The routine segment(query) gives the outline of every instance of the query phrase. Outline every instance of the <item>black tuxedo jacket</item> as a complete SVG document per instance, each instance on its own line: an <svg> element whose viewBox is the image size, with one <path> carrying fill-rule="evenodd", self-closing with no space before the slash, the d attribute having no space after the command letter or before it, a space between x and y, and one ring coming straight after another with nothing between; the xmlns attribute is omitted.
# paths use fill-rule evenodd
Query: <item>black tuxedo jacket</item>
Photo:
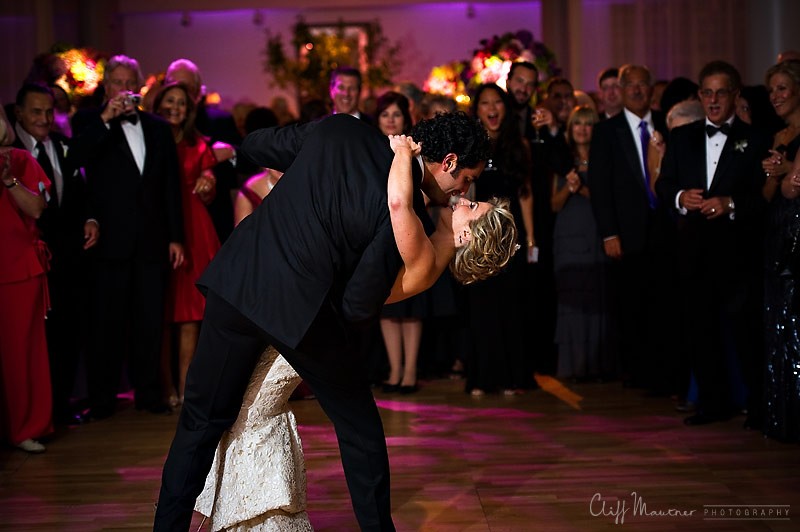
<svg viewBox="0 0 800 532"><path fill-rule="evenodd" d="M393 156L386 137L375 128L349 115L339 114L309 124L259 130L245 138L241 150L257 164L286 172L284 176L255 212L239 224L200 279L199 285L214 291L274 338L292 349L296 348L320 313L325 314L325 330L339 333L348 331L348 322L362 321L377 316L390 291L402 262L395 245L387 204L386 187L388 173ZM415 191L415 203L418 214L423 210L421 192Z"/></svg>
<svg viewBox="0 0 800 532"><path fill-rule="evenodd" d="M51 185L51 200L37 223L52 255L51 259L54 266L63 261L73 261L81 254L84 241L84 223L91 217L88 206L85 182L77 167L73 163L68 147L70 142L66 137L58 133L51 133L49 136L56 152L63 179L63 185L60 198L56 196L55 181ZM21 149L27 149L18 137L13 145Z"/></svg>
<svg viewBox="0 0 800 532"><path fill-rule="evenodd" d="M705 119L674 129L671 133L662 165L661 175L656 185L660 201L675 210L675 198L679 191L694 188L703 188L705 197L731 196L735 205L735 215L732 220L728 215L709 220L697 210L678 217L678 236L682 244L682 249L693 255L710 252L709 245L715 249L711 254L726 257L731 268L735 270L749 266L758 268L761 245L765 202L761 193L764 177L760 162L768 155L769 139L736 117L724 145L711 185L707 186Z"/></svg>
<svg viewBox="0 0 800 532"><path fill-rule="evenodd" d="M108 128L102 121L99 110L87 110L73 116L73 137L70 150L77 163L85 168L89 198L89 209L98 221L101 235L95 250L96 257L107 259L129 259L135 256L151 261L166 262L168 258L168 242L183 242L183 221L181 207L180 174L176 148L170 127L164 120L147 113L139 113L144 135L146 154L143 173L139 171L118 119L110 121Z"/></svg>
<svg viewBox="0 0 800 532"><path fill-rule="evenodd" d="M653 214L649 205L645 179L636 145L639 141L638 137L634 138L624 112L609 119L598 123L593 129L587 180L591 191L591 201L600 235L603 239L616 235L620 237L622 249L625 254L644 252L648 243L648 234ZM665 135L666 130L663 115L653 112L652 116L655 129Z"/></svg>

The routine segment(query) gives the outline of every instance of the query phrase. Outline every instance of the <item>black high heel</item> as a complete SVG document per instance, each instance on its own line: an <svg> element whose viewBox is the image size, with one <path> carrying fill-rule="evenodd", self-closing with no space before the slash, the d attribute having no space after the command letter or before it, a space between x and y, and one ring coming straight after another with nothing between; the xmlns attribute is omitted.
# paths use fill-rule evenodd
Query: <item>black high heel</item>
<svg viewBox="0 0 800 532"><path fill-rule="evenodd" d="M401 386L399 382L397 384L385 383L382 384L382 392L385 393L396 393L400 391L401 391Z"/></svg>

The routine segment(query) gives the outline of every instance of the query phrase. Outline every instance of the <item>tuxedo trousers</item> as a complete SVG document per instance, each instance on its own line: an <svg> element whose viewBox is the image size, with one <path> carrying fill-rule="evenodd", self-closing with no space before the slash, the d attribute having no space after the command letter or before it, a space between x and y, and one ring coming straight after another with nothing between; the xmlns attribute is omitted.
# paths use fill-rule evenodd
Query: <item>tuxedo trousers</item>
<svg viewBox="0 0 800 532"><path fill-rule="evenodd" d="M153 531L185 531L189 529L195 500L202 490L221 436L233 424L239 413L248 382L259 357L269 344L275 346L309 385L333 424L337 435L344 471L356 517L362 530L378 531L395 530L391 517L389 465L383 426L364 370L365 366L330 305L324 306L297 349L290 349L273 338L213 291L209 291L197 349L187 375L184 402L177 428L163 471L161 487Z"/></svg>

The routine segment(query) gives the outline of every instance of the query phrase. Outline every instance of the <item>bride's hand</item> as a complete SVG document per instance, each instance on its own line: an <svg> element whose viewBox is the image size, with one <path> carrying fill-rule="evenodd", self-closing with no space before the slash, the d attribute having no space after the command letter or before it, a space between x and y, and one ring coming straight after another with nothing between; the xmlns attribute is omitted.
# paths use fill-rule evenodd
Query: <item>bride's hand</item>
<svg viewBox="0 0 800 532"><path fill-rule="evenodd" d="M390 147L394 153L397 153L398 149L407 148L410 150L412 156L417 157L421 152L421 143L416 143L412 137L404 135L389 135Z"/></svg>

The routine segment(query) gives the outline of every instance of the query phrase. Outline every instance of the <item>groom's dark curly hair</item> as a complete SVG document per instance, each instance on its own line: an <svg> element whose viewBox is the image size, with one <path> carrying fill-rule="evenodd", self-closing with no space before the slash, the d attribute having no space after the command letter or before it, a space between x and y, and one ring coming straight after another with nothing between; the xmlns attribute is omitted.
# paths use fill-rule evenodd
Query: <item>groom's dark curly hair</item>
<svg viewBox="0 0 800 532"><path fill-rule="evenodd" d="M430 119L424 120L415 125L411 133L414 140L422 145L422 157L429 162L442 162L448 153L455 153L458 157L457 168L473 168L481 162L486 161L490 155L490 144L488 134L480 122L470 117L466 113L460 111L453 113L441 113Z"/></svg>

